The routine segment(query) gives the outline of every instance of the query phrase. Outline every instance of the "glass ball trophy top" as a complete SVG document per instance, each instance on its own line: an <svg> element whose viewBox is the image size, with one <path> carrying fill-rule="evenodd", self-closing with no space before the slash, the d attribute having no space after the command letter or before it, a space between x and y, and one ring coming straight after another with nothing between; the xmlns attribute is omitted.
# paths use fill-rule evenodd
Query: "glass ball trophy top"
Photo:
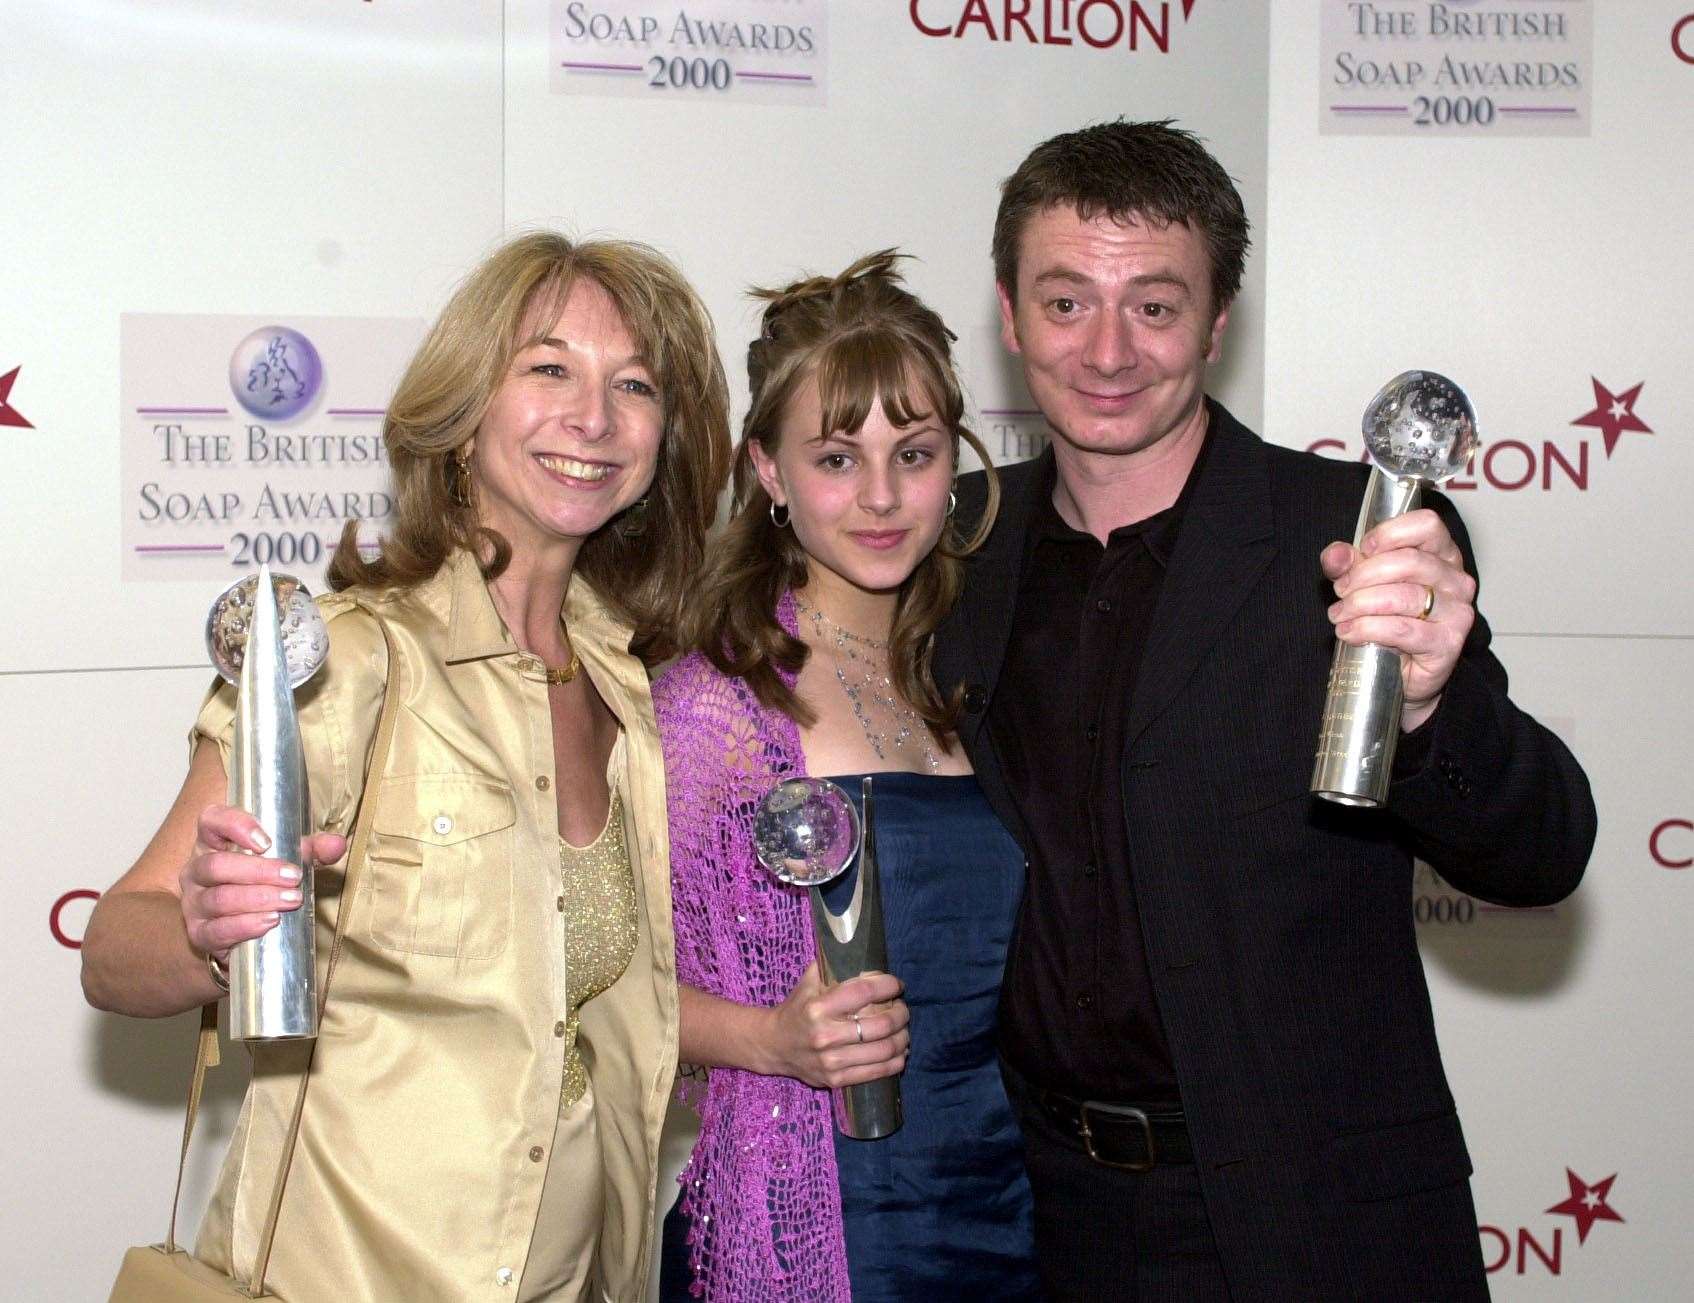
<svg viewBox="0 0 1694 1303"><path fill-rule="evenodd" d="M273 574L272 583L279 614L279 629L291 687L299 687L320 668L327 656L329 641L326 625L306 586L287 574ZM260 576L251 574L229 586L213 603L206 622L206 643L210 658L221 677L238 685Z"/></svg>
<svg viewBox="0 0 1694 1303"><path fill-rule="evenodd" d="M1389 475L1433 484L1442 482L1463 468L1470 460L1477 446L1474 411L1462 390L1449 379L1430 371L1412 370L1395 377L1380 390L1365 409L1362 424L1365 445L1373 462Z"/></svg>
<svg viewBox="0 0 1694 1303"><path fill-rule="evenodd" d="M814 887L833 880L849 868L859 850L862 837L860 819L856 808L843 788L824 778L797 778L782 782L765 795L754 816L753 837L755 851L764 867L782 882Z"/></svg>

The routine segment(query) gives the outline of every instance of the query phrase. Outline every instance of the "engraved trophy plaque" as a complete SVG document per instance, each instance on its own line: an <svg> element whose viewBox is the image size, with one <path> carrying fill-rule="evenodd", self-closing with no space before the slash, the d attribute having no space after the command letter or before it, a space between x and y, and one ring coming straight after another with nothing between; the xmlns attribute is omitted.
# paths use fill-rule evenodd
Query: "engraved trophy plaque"
<svg viewBox="0 0 1694 1303"><path fill-rule="evenodd" d="M272 575L267 565L220 594L207 618L206 639L212 662L222 677L239 688L231 758L228 802L250 812L273 839L268 856L300 865L302 902L296 910L281 912L278 925L262 936L236 945L229 953L230 1037L244 1042L308 1038L317 1035L313 873L301 854L301 842L308 832L308 790L293 691L320 668L328 652L327 630L305 587L288 575Z"/></svg>
<svg viewBox="0 0 1694 1303"><path fill-rule="evenodd" d="M1365 445L1373 465L1354 535L1355 548L1377 524L1417 508L1422 487L1441 483L1466 465L1477 447L1474 412L1464 393L1449 379L1428 371L1407 371L1388 382L1368 404L1362 422ZM1404 700L1400 653L1373 643L1355 646L1337 642L1330 676L1311 788L1318 797L1345 805L1377 808L1387 797Z"/></svg>
<svg viewBox="0 0 1694 1303"><path fill-rule="evenodd" d="M842 787L826 779L808 778L785 780L765 796L754 818L753 839L761 863L781 881L808 887L821 979L830 986L869 971L887 972L888 958L875 844L872 779L862 779L863 821ZM831 1091L835 1125L848 1138L863 1140L881 1139L899 1129L903 1120L898 1076L892 1076ZM825 903L821 888L848 871L857 856L860 867L848 907L838 915Z"/></svg>

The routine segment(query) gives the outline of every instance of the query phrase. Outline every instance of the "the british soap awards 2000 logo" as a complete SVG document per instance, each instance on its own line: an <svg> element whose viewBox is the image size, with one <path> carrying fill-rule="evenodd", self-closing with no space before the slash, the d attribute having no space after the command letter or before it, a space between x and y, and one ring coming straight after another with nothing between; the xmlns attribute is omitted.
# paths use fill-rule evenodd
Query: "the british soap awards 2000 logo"
<svg viewBox="0 0 1694 1303"><path fill-rule="evenodd" d="M997 359L989 372L979 378L978 391L983 394L983 405L977 408L973 427L997 466L1033 459L1042 454L1055 436L1051 425L1030 396L1027 387L998 364L1004 356L1000 327L979 326L972 331L969 340L974 356Z"/></svg>
<svg viewBox="0 0 1694 1303"><path fill-rule="evenodd" d="M1470 895L1447 882L1432 866L1420 860L1415 863L1413 887L1413 915L1421 946L1439 951L1450 945L1474 953L1477 947L1524 942L1544 949L1569 947L1575 928L1575 907L1568 903L1529 907L1496 905ZM1503 966L1515 966L1523 961L1523 956L1495 953Z"/></svg>
<svg viewBox="0 0 1694 1303"><path fill-rule="evenodd" d="M323 369L320 357L307 335L288 327L271 325L252 332L237 345L230 359L230 385L238 402L254 417L284 422L301 414L316 397L322 385Z"/></svg>
<svg viewBox="0 0 1694 1303"><path fill-rule="evenodd" d="M1505 4L1483 0L1375 0L1321 0L1320 130L1323 134L1384 135L1588 136L1590 130L1593 70L1593 8L1588 0L1519 0Z"/></svg>
<svg viewBox="0 0 1694 1303"><path fill-rule="evenodd" d="M355 521L363 538L378 535L394 507L380 429L388 397L421 334L421 322L406 319L324 318L256 320L232 316L124 314L120 327L122 578L221 582L266 562L292 572L316 589L345 525Z"/></svg>
<svg viewBox="0 0 1694 1303"><path fill-rule="evenodd" d="M681 99L750 102L771 105L822 105L827 101L828 0L553 0L550 18L550 88L557 94L655 97L661 101Z"/></svg>

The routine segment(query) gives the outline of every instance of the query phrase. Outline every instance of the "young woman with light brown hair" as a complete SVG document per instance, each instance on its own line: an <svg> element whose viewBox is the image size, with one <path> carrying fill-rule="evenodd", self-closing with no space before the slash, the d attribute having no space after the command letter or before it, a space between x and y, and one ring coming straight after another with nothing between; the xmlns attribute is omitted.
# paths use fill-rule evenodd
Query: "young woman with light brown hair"
<svg viewBox="0 0 1694 1303"><path fill-rule="evenodd" d="M317 1042L256 1043L252 1084L195 1249L214 1268L248 1279L297 1091L310 1080L266 1279L271 1296L287 1300L635 1299L644 1291L654 1212L654 1155L675 1064L676 1024L664 786L644 659L665 654L728 468L727 393L706 310L672 265L645 246L534 233L512 240L472 273L441 313L400 383L384 423L398 510L378 558L364 560L349 532L330 569L335 593L319 601L331 637L327 664L297 695L315 835L302 852L318 863L320 967L334 918L344 911L339 960ZM261 856L270 842L251 816L223 804L236 693L215 685L195 722L192 767L174 806L141 858L98 903L82 949L85 991L97 1007L158 1017L217 1000L229 948L266 931L301 900L299 869ZM373 833L354 898L337 899L346 833L366 806ZM386 765L367 775L379 705L391 677L403 698Z"/></svg>
<svg viewBox="0 0 1694 1303"><path fill-rule="evenodd" d="M966 424L946 326L901 283L894 251L882 251L841 272L768 291L760 336L748 350L752 403L736 460L734 516L712 553L690 624L692 651L654 686L669 788L683 1061L708 1066L700 1139L684 1175L680 1208L666 1224L664 1298L685 1299L691 1275L708 1300L924 1300L1034 1297L1029 1192L992 1045L997 988L1022 884L1022 855L990 810L953 735L963 703L937 693L927 667L934 633L958 596L963 558L993 521L992 504L975 534L963 537L950 515L962 443L988 461ZM753 857L750 823L761 796L783 779L807 774L836 777L856 799L862 775L874 775L878 850L892 974L867 974L826 989L818 979L806 891L774 881ZM902 1073L905 1124L889 1138L866 1142L834 1137L827 1089ZM839 909L853 890L856 867L828 891Z"/></svg>

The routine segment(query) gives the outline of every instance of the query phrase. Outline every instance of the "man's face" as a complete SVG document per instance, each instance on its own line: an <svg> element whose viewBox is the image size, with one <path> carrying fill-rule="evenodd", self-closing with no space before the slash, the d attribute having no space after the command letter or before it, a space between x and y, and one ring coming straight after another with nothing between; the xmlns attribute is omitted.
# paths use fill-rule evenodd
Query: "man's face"
<svg viewBox="0 0 1694 1303"><path fill-rule="evenodd" d="M999 286L1003 343L1021 357L1030 394L1064 442L1081 452L1122 455L1141 452L1201 419L1205 363L1216 360L1229 310L1213 310L1208 258L1201 237L1185 223L1160 227L1139 221L1120 223L1103 214L1084 222L1068 205L1045 210L1029 220L1020 241L1016 306L1003 285Z"/></svg>

